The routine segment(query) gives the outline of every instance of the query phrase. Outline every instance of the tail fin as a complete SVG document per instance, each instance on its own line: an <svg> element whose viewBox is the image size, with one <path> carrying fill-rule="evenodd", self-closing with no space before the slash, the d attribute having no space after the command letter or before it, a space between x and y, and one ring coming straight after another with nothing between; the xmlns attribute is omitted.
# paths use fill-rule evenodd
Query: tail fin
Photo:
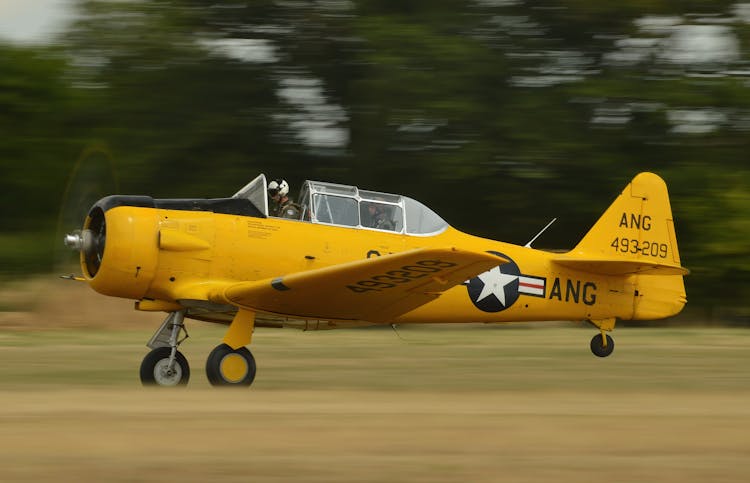
<svg viewBox="0 0 750 483"><path fill-rule="evenodd" d="M616 276L627 276L634 295L631 319L654 319L666 317L680 313L687 300L682 276L690 272L681 266L671 209L666 184L660 177L652 173L645 172L637 175L612 204L573 250L554 259L556 263L587 272Z"/></svg>
<svg viewBox="0 0 750 483"><path fill-rule="evenodd" d="M573 250L556 258L555 262L582 270L609 275L641 274L656 275L685 275L690 272L681 266L670 204L666 184L660 177L652 173L645 172L637 175L612 204Z"/></svg>

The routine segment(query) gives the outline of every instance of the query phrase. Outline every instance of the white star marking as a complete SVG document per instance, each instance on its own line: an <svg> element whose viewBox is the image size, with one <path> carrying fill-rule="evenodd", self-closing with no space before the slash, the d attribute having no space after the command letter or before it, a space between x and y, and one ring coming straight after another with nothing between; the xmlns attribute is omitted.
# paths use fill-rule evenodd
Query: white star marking
<svg viewBox="0 0 750 483"><path fill-rule="evenodd" d="M517 275L504 274L500 270L499 266L479 275L478 277L484 284L483 288L476 301L478 302L491 295L494 295L504 307L506 306L505 293L505 286L517 279Z"/></svg>

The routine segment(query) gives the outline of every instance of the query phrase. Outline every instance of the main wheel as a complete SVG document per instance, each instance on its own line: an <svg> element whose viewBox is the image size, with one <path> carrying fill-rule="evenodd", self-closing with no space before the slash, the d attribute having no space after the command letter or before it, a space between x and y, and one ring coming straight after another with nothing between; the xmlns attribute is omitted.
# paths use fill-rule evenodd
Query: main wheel
<svg viewBox="0 0 750 483"><path fill-rule="evenodd" d="M591 350L593 354L599 357L607 357L613 352L614 348L614 343L613 338L606 334L596 334L592 339L590 345ZM604 346L603 341L603 337L606 337L606 346Z"/></svg>
<svg viewBox="0 0 750 483"><path fill-rule="evenodd" d="M140 369L140 376L142 384L146 386L154 385L163 386L172 386L185 385L188 383L190 375L190 369L187 361L183 354L177 351L175 355L175 362L173 368L169 370L169 360L171 353L171 347L159 347L148 353L143 360Z"/></svg>
<svg viewBox="0 0 750 483"><path fill-rule="evenodd" d="M256 366L255 361L251 353L245 346L235 350L226 344L221 344L214 349L209 355L206 364L206 371L207 377L210 383L215 386L250 386L255 378L256 370Z"/></svg>

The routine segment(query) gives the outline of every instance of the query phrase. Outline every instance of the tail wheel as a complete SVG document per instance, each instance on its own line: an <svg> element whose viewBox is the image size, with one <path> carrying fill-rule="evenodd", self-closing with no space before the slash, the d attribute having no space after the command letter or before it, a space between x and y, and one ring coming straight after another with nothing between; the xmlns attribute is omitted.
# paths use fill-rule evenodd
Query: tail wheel
<svg viewBox="0 0 750 483"><path fill-rule="evenodd" d="M215 386L250 386L255 378L256 370L256 366L255 361L251 353L245 346L238 349L233 349L226 344L221 344L214 349L209 355L206 364L206 371L207 377L210 383Z"/></svg>
<svg viewBox="0 0 750 483"><path fill-rule="evenodd" d="M590 346L591 350L593 354L599 357L607 357L613 352L614 348L614 343L613 339L608 335L603 333L594 336L591 341ZM604 340L606 340L606 345L604 344Z"/></svg>
<svg viewBox="0 0 750 483"><path fill-rule="evenodd" d="M159 347L148 353L143 360L140 369L140 376L142 384L146 386L154 385L167 387L172 386L185 385L189 382L190 370L187 360L182 353L176 351L174 362L170 368L171 347Z"/></svg>

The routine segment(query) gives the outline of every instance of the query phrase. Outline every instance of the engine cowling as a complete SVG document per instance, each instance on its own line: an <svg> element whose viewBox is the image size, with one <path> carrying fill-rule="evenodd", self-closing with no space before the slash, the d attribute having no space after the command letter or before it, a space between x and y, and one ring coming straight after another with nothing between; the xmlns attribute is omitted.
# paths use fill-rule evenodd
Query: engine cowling
<svg viewBox="0 0 750 483"><path fill-rule="evenodd" d="M70 234L65 237L65 243L72 248L79 250L81 267L84 277L93 289L105 295L136 299L144 297L154 277L157 265L158 253L158 217L154 208L153 198L145 197L110 196L99 200L90 210L80 233Z"/></svg>

